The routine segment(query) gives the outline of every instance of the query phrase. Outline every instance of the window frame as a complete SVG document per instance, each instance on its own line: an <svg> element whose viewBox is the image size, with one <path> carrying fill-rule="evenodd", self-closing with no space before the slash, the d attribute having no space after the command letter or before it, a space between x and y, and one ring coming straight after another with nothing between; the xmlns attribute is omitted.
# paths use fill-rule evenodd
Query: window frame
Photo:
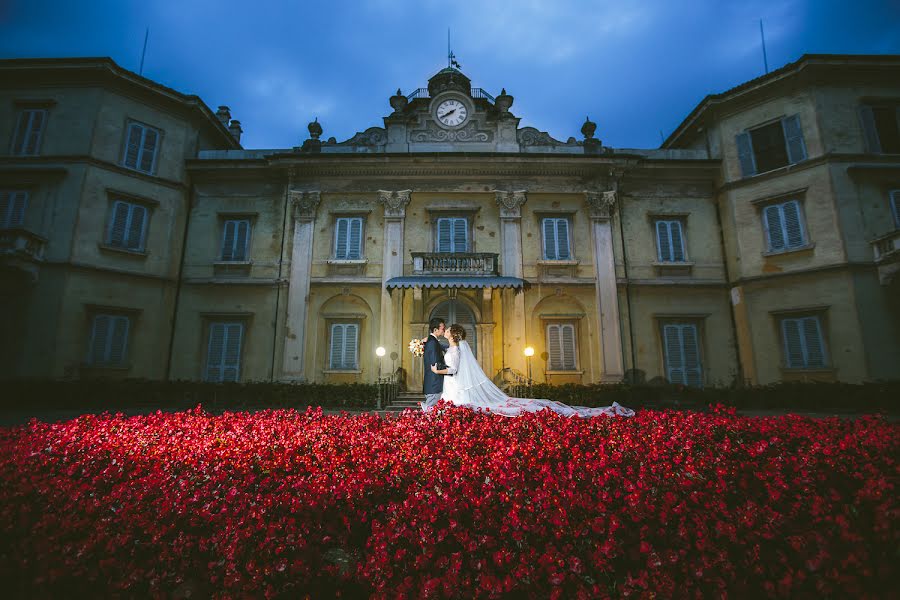
<svg viewBox="0 0 900 600"><path fill-rule="evenodd" d="M13 134L10 146L10 154L14 156L40 156L44 136L49 118L49 109L42 106L26 106L19 106L16 124ZM42 113L42 120L33 152L25 152L28 145L28 141L32 134L33 124L33 117L35 113ZM25 129L22 139L23 148L20 149L16 147L23 124ZM27 114L29 115L27 124L23 122Z"/></svg>
<svg viewBox="0 0 900 600"><path fill-rule="evenodd" d="M690 262L687 251L686 232L686 218L661 215L653 215L652 220L654 232L654 236L656 240L657 259L658 263L678 265ZM667 260L662 255L662 245L659 234L659 223L668 223L668 227L669 245L672 252L672 258ZM681 260L675 260L674 255L674 246L672 242L671 225L676 223L679 227L681 252L682 257Z"/></svg>
<svg viewBox="0 0 900 600"><path fill-rule="evenodd" d="M27 211L30 199L30 190L26 189L6 188L0 188L0 202L5 203L5 209L0 211L0 230L24 228L26 211ZM22 194L22 205L18 219L13 223L12 218L15 211L15 202L14 198ZM1 209L4 204L0 204Z"/></svg>
<svg viewBox="0 0 900 600"><path fill-rule="evenodd" d="M579 352L579 341L578 324L576 320L564 319L546 319L544 325L544 342L547 353L546 370L547 374L568 374L581 372ZM565 327L571 328L572 332L572 367L569 369L566 363L565 348L563 346L563 337L562 332ZM560 347L561 361L558 365L553 365L551 335L551 328L559 328L559 341Z"/></svg>
<svg viewBox="0 0 900 600"><path fill-rule="evenodd" d="M205 338L203 360L201 364L202 374L201 378L203 382L218 383L236 383L241 381L244 366L243 356L246 351L246 346L248 323L245 318L235 318L228 315L210 315L205 318ZM223 341L222 357L218 364L220 371L218 379L210 379L213 337L216 326L227 328L222 332L226 335ZM238 327L239 335L236 366L230 367L226 364L228 336L228 327ZM232 368L236 371L234 380L225 379L225 372L228 368Z"/></svg>
<svg viewBox="0 0 900 600"><path fill-rule="evenodd" d="M542 260L547 261L561 261L565 262L574 260L572 237L572 218L568 215L541 215L539 220L542 245ZM567 256L563 257L559 257L559 228L554 226L554 239L557 252L555 257L548 256L548 242L546 234L546 224L549 220L558 223L564 223L566 228L566 248Z"/></svg>
<svg viewBox="0 0 900 600"><path fill-rule="evenodd" d="M879 109L894 110L895 123L894 124L900 138L900 100L883 100L873 99L873 101L861 103L858 110L860 125L865 149L868 153L877 154L895 154L900 153L900 145L892 152L886 152L883 147L882 139L883 135L878 128L874 110Z"/></svg>
<svg viewBox="0 0 900 600"><path fill-rule="evenodd" d="M365 253L366 217L362 215L350 214L337 214L334 216L333 229L333 238L331 260L342 261L358 261L365 260ZM360 232L359 239L358 256L350 258L349 256L352 222L359 221ZM341 221L346 221L348 229L346 246L347 252L344 257L339 257L339 229Z"/></svg>
<svg viewBox="0 0 900 600"><path fill-rule="evenodd" d="M331 319L327 324L327 333L328 339L326 359L327 361L326 372L360 372L360 340L362 331L362 327L360 321L356 319ZM353 327L355 335L355 357L352 365L349 365L343 361L347 358L347 346L345 342L347 338L341 337L342 343L341 354L342 361L338 366L333 362L334 356L334 350L335 328L343 328L342 337L345 334L348 327Z"/></svg>
<svg viewBox="0 0 900 600"><path fill-rule="evenodd" d="M759 205L765 248L764 255L775 255L807 249L812 246L807 226L805 222L805 198L799 196L795 197L782 196ZM797 204L797 218L800 240L799 244L789 245L788 241L790 236L786 217L785 208L790 204ZM767 212L771 209L778 209L778 215L780 230L784 244L782 248L773 248L771 232Z"/></svg>
<svg viewBox="0 0 900 600"><path fill-rule="evenodd" d="M770 172L808 160L809 156L799 112L789 115L785 115L744 129L734 137L738 155L738 165L742 179ZM756 150L753 145L753 132L758 131L771 126L778 122L781 127L786 163L763 171L759 170L759 162ZM790 130L796 128L796 136L791 136ZM792 140L800 145L792 149ZM741 147L744 142L749 154ZM793 154L799 151L799 157ZM788 126L788 122L795 123Z"/></svg>
<svg viewBox="0 0 900 600"><path fill-rule="evenodd" d="M891 211L892 213L894 226L895 230L900 229L900 188L888 190L888 193Z"/></svg>
<svg viewBox="0 0 900 600"><path fill-rule="evenodd" d="M674 385L681 385L702 388L706 386L706 376L704 338L705 340L704 322L702 318L684 317L672 317L658 318L658 331L661 353L662 370L666 381ZM698 385L689 383L687 372L689 370L684 359L686 355L683 332L685 328L693 328L696 344ZM679 369L672 366L672 356L670 358L667 331L669 327L677 328L682 362L680 369L683 373L683 380L679 382L672 381L671 372Z"/></svg>
<svg viewBox="0 0 900 600"><path fill-rule="evenodd" d="M152 215L152 207L147 203L141 202L135 199L121 196L111 196L109 200L109 206L108 219L103 244L106 248L139 254L146 254L150 219ZM126 237L130 230L135 208L140 208L146 212L142 224L139 248L129 248L126 242ZM124 228L122 244L114 243L113 234L115 227L117 204L121 204L129 207Z"/></svg>
<svg viewBox="0 0 900 600"><path fill-rule="evenodd" d="M446 214L446 213L434 217L434 225L433 229L434 241L434 253L448 253L453 254L470 253L474 253L474 238L472 230L474 220L472 216L464 214ZM461 251L454 249L455 243L452 221L462 220L465 224L466 244L466 249ZM445 220L451 221L450 242L451 249L447 251L440 250L440 223Z"/></svg>
<svg viewBox="0 0 900 600"><path fill-rule="evenodd" d="M253 220L252 216L242 215L220 215L221 227L220 250L218 256L218 262L235 263L245 263L251 261L250 253L252 248ZM243 258L226 258L225 253L225 246L228 223L246 223L247 227L247 233L244 245ZM237 241L236 230L232 246L234 247Z"/></svg>
<svg viewBox="0 0 900 600"><path fill-rule="evenodd" d="M124 141L121 157L120 165L127 169L152 176L157 174L159 156L163 138L163 132L161 129L133 119L126 119ZM151 166L149 170L145 170L140 167L144 153L144 142L148 129L156 133L156 142L153 151ZM128 164L128 159L129 143L133 125L141 128L141 135L134 167Z"/></svg>
<svg viewBox="0 0 900 600"><path fill-rule="evenodd" d="M824 309L815 311L800 311L780 312L775 314L777 327L779 333L782 356L782 369L789 372L802 371L828 371L833 369L826 330L826 313ZM809 365L809 341L806 336L807 332L803 329L803 323L811 320L815 322L822 363L817 365ZM797 322L802 360L802 364L792 364L791 350L788 343L788 335L786 325L791 322Z"/></svg>
<svg viewBox="0 0 900 600"><path fill-rule="evenodd" d="M129 341L134 329L134 315L109 309L98 308L89 311L89 332L87 342L87 351L85 357L85 366L92 368L129 368L128 354L130 347ZM104 346L103 355L99 360L94 354L98 323L101 318L111 319L106 338ZM124 324L124 332L119 362L111 360L114 325L118 322Z"/></svg>

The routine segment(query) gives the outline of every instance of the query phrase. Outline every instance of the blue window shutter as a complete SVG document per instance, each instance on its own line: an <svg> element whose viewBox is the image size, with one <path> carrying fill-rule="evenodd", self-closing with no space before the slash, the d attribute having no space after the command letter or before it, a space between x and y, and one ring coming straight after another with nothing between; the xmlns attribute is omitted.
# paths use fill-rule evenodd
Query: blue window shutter
<svg viewBox="0 0 900 600"><path fill-rule="evenodd" d="M550 370L563 370L564 358L561 338L560 325L555 324L547 325L547 332Z"/></svg>
<svg viewBox="0 0 900 600"><path fill-rule="evenodd" d="M126 167L137 169L142 142L143 127L136 123L130 123L127 130L127 138L125 152L123 162Z"/></svg>
<svg viewBox="0 0 900 600"><path fill-rule="evenodd" d="M570 324L564 324L560 326L560 330L562 357L562 367L566 370L575 370L576 364L574 326Z"/></svg>
<svg viewBox="0 0 900 600"><path fill-rule="evenodd" d="M338 218L336 225L337 225L335 237L335 259L342 260L346 259L348 254L347 249L349 223L349 219L345 218Z"/></svg>
<svg viewBox="0 0 900 600"><path fill-rule="evenodd" d="M460 218L452 219L453 227L453 233L452 252L459 253L468 251L467 237L467 223L466 219Z"/></svg>
<svg viewBox="0 0 900 600"><path fill-rule="evenodd" d="M702 387L703 381L698 334L696 325L690 324L685 324L680 326L680 330L682 335L682 346L684 361L685 384L692 386Z"/></svg>
<svg viewBox="0 0 900 600"><path fill-rule="evenodd" d="M331 341L330 364L330 369L343 369L344 345L344 325L340 324L333 324L331 328Z"/></svg>
<svg viewBox="0 0 900 600"><path fill-rule="evenodd" d="M568 219L562 218L557 220L557 237L558 259L563 260L568 260L571 256L569 235L568 228Z"/></svg>
<svg viewBox="0 0 900 600"><path fill-rule="evenodd" d="M29 128L31 120L30 111L24 110L19 113L13 147L13 155L22 155L26 154L26 146L29 135Z"/></svg>
<svg viewBox="0 0 900 600"><path fill-rule="evenodd" d="M736 142L738 151L738 155L743 178L756 174L756 168L751 139L749 132L742 132L736 136Z"/></svg>
<svg viewBox="0 0 900 600"><path fill-rule="evenodd" d="M656 221L658 253L658 258L660 262L668 262L672 260L670 240L670 233L667 221Z"/></svg>
<svg viewBox="0 0 900 600"><path fill-rule="evenodd" d="M768 242L768 251L777 251L785 248L785 237L783 232L780 205L771 205L765 207L763 212L764 220Z"/></svg>
<svg viewBox="0 0 900 600"><path fill-rule="evenodd" d="M147 209L142 206L133 204L129 206L130 212L125 246L129 249L136 250L142 250L144 245L144 231L146 219Z"/></svg>
<svg viewBox="0 0 900 600"><path fill-rule="evenodd" d="M224 222L221 258L224 261L229 261L233 260L234 252L234 244L235 238L236 222L232 220L228 220Z"/></svg>
<svg viewBox="0 0 900 600"><path fill-rule="evenodd" d="M226 323L211 323L209 331L209 338L207 354L207 367L205 380L213 382L221 382L223 375L223 366L225 350Z"/></svg>
<svg viewBox="0 0 900 600"><path fill-rule="evenodd" d="M26 143L26 154L31 155L35 155L39 153L41 139L47 114L46 110L31 110L30 134Z"/></svg>
<svg viewBox="0 0 900 600"><path fill-rule="evenodd" d="M670 383L679 384L686 384L684 359L680 327L677 325L668 324L663 326L663 340L666 360L667 378Z"/></svg>
<svg viewBox="0 0 900 600"><path fill-rule="evenodd" d="M873 109L869 106L861 106L859 110L860 119L867 150L872 153L881 153L881 147L875 122Z"/></svg>
<svg viewBox="0 0 900 600"><path fill-rule="evenodd" d="M249 220L240 220L236 222L236 232L234 246L233 260L238 261L246 261L248 256L248 247L250 231L250 224Z"/></svg>
<svg viewBox="0 0 900 600"><path fill-rule="evenodd" d="M16 190L6 191L0 190L0 228L12 228L21 227L24 222L24 217L28 199L28 192L23 190Z"/></svg>
<svg viewBox="0 0 900 600"><path fill-rule="evenodd" d="M358 326L355 324L345 324L344 346L343 361L343 368L348 369L357 369L358 345Z"/></svg>
<svg viewBox="0 0 900 600"><path fill-rule="evenodd" d="M240 357L243 329L243 324L239 323L229 323L224 326L225 333L224 352L224 357L222 365L222 381L235 382L239 380L240 374Z"/></svg>
<svg viewBox="0 0 900 600"><path fill-rule="evenodd" d="M799 115L792 115L784 118L782 121L789 163L793 164L805 160L807 156L804 139L800 122Z"/></svg>
<svg viewBox="0 0 900 600"><path fill-rule="evenodd" d="M87 363L92 364L101 364L105 362L107 354L107 348L111 324L111 318L107 315L96 315L93 320L92 332Z"/></svg>
<svg viewBox="0 0 900 600"><path fill-rule="evenodd" d="M362 218L351 218L349 225L349 236L347 258L350 259L357 260L361 258L361 250L362 240L361 236L362 232Z"/></svg>
<svg viewBox="0 0 900 600"><path fill-rule="evenodd" d="M803 331L803 336L805 352L805 366L809 368L821 368L825 367L827 363L822 336L820 321L818 317L814 316L801 319Z"/></svg>
<svg viewBox="0 0 900 600"><path fill-rule="evenodd" d="M891 204L891 208L893 216L895 228L900 229L900 190L892 190L890 193Z"/></svg>
<svg viewBox="0 0 900 600"><path fill-rule="evenodd" d="M543 221L544 247L544 258L548 260L554 260L558 259L557 250L556 234L555 219L549 218L545 218Z"/></svg>
<svg viewBox="0 0 900 600"><path fill-rule="evenodd" d="M796 248L804 245L804 239L800 215L800 206L798 201L794 200L785 203L781 206L784 222L784 227L786 238L786 246L789 248Z"/></svg>
<svg viewBox="0 0 900 600"><path fill-rule="evenodd" d="M802 368L806 366L804 356L801 325L801 319L790 318L782 319L782 327L786 365L789 368Z"/></svg>
<svg viewBox="0 0 900 600"><path fill-rule="evenodd" d="M142 143L139 170L150 173L154 171L156 152L158 143L158 132L151 128L145 126Z"/></svg>
<svg viewBox="0 0 900 600"><path fill-rule="evenodd" d="M120 365L124 364L126 355L129 329L129 317L121 316L110 317L111 325L111 330L109 338L108 351L105 362L114 365Z"/></svg>
<svg viewBox="0 0 900 600"><path fill-rule="evenodd" d="M682 225L680 221L670 221L669 226L671 235L670 236L672 247L672 260L675 262L681 262L685 261L684 242L682 231Z"/></svg>
<svg viewBox="0 0 900 600"><path fill-rule="evenodd" d="M7 228L12 227L12 210L13 197L15 192L3 190L0 190L0 228Z"/></svg>
<svg viewBox="0 0 900 600"><path fill-rule="evenodd" d="M113 204L113 212L111 220L107 243L112 246L125 247L127 229L130 213L129 204L122 201L115 201Z"/></svg>
<svg viewBox="0 0 900 600"><path fill-rule="evenodd" d="M445 218L439 218L437 221L437 233L438 243L437 252L442 252L444 253L452 251L451 240L451 219Z"/></svg>

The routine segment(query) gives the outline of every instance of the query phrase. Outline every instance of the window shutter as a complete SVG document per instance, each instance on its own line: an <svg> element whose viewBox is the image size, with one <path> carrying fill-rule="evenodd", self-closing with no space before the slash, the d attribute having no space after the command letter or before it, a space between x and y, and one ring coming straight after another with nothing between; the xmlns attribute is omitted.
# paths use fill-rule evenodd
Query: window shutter
<svg viewBox="0 0 900 600"><path fill-rule="evenodd" d="M800 123L799 115L792 115L784 118L782 121L789 163L793 164L807 159L805 144Z"/></svg>
<svg viewBox="0 0 900 600"><path fill-rule="evenodd" d="M438 252L451 252L451 220L446 218L440 218L438 221Z"/></svg>
<svg viewBox="0 0 900 600"><path fill-rule="evenodd" d="M344 353L344 326L340 324L333 324L331 330L331 342L330 365L330 369L339 369L343 368L342 364Z"/></svg>
<svg viewBox="0 0 900 600"><path fill-rule="evenodd" d="M19 190L10 192L9 197L9 211L5 227L21 227L24 222L24 216L28 198L28 192Z"/></svg>
<svg viewBox="0 0 900 600"><path fill-rule="evenodd" d="M686 383L683 353L680 333L678 325L663 325L664 343L666 357L667 377L670 383L679 384L684 384Z"/></svg>
<svg viewBox="0 0 900 600"><path fill-rule="evenodd" d="M28 132L31 116L29 111L21 111L19 114L14 141L13 150L13 155L21 155L25 154L26 145L26 141L28 138Z"/></svg>
<svg viewBox="0 0 900 600"><path fill-rule="evenodd" d="M893 215L895 228L900 229L900 190L892 190L890 193L891 203L891 207Z"/></svg>
<svg viewBox="0 0 900 600"><path fill-rule="evenodd" d="M568 324L560 325L560 332L562 356L562 366L564 370L575 370L576 366L575 353L575 344L574 329L573 325Z"/></svg>
<svg viewBox="0 0 900 600"><path fill-rule="evenodd" d="M765 208L763 213L765 226L767 232L769 251L783 250L785 246L785 241L781 221L781 213L779 205L770 205Z"/></svg>
<svg viewBox="0 0 900 600"><path fill-rule="evenodd" d="M805 363L808 368L821 368L826 366L826 361L821 332L820 322L818 317L807 317L801 320L803 329L804 345L806 352L806 359Z"/></svg>
<svg viewBox="0 0 900 600"><path fill-rule="evenodd" d="M682 225L680 221L671 221L669 224L671 235L670 237L672 246L672 260L675 262L682 262L685 260L684 243L682 232Z"/></svg>
<svg viewBox="0 0 900 600"><path fill-rule="evenodd" d="M801 247L804 243L802 228L800 218L800 206L797 200L787 202L781 206L784 218L784 226L786 237L786 246L789 248Z"/></svg>
<svg viewBox="0 0 900 600"><path fill-rule="evenodd" d="M550 370L563 370L563 357L561 344L560 325L548 325L547 331L548 333L548 344L549 354Z"/></svg>
<svg viewBox="0 0 900 600"><path fill-rule="evenodd" d="M557 250L555 219L549 218L544 218L543 223L544 235L545 259L550 260L554 260L558 259Z"/></svg>
<svg viewBox="0 0 900 600"><path fill-rule="evenodd" d="M143 127L135 122L128 125L128 132L124 160L125 166L136 169L138 166L138 161L141 147Z"/></svg>
<svg viewBox="0 0 900 600"><path fill-rule="evenodd" d="M335 239L335 259L342 260L347 258L347 250L348 232L349 226L348 219L344 218L338 218Z"/></svg>
<svg viewBox="0 0 900 600"><path fill-rule="evenodd" d="M101 364L105 360L111 322L111 318L107 315L96 315L93 320L92 332L88 360L88 364Z"/></svg>
<svg viewBox="0 0 900 600"><path fill-rule="evenodd" d="M658 257L660 262L670 262L672 259L670 241L670 234L668 224L666 221L656 221L657 229Z"/></svg>
<svg viewBox="0 0 900 600"><path fill-rule="evenodd" d="M146 218L147 209L143 206L131 204L130 207L130 217L128 225L126 248L133 250L142 250L144 243L144 229Z"/></svg>
<svg viewBox="0 0 900 600"><path fill-rule="evenodd" d="M109 245L121 247L125 245L126 230L129 218L129 205L121 201L115 201L113 204L113 213L110 225L110 229L108 241Z"/></svg>
<svg viewBox="0 0 900 600"><path fill-rule="evenodd" d="M749 132L744 132L736 135L736 142L738 151L738 155L741 168L742 176L747 177L755 174L756 170L755 159L753 153L752 143Z"/></svg>
<svg viewBox="0 0 900 600"><path fill-rule="evenodd" d="M452 252L467 252L467 221L461 218L452 219L453 225L453 247Z"/></svg>
<svg viewBox="0 0 900 600"><path fill-rule="evenodd" d="M223 233L223 237L221 255L223 261L229 261L233 260L236 222L228 219L224 224Z"/></svg>
<svg viewBox="0 0 900 600"><path fill-rule="evenodd" d="M561 260L568 260L571 256L568 229L568 219L557 219L557 245L558 251L557 258Z"/></svg>
<svg viewBox="0 0 900 600"><path fill-rule="evenodd" d="M347 254L347 258L350 259L357 260L361 258L361 248L362 242L361 238L362 230L362 218L351 218L349 225L349 245Z"/></svg>
<svg viewBox="0 0 900 600"><path fill-rule="evenodd" d="M782 326L784 341L786 362L789 368L801 368L805 366L801 329L800 323L800 319L783 319Z"/></svg>
<svg viewBox="0 0 900 600"><path fill-rule="evenodd" d="M213 382L221 382L223 374L222 367L224 359L225 347L225 329L226 325L223 323L212 323L210 326L208 350L206 380Z"/></svg>
<svg viewBox="0 0 900 600"><path fill-rule="evenodd" d="M111 323L111 327L110 340L108 346L109 350L105 362L115 365L123 365L126 356L129 324L129 317L121 316L110 317Z"/></svg>
<svg viewBox="0 0 900 600"><path fill-rule="evenodd" d="M0 228L7 228L12 227L12 209L15 192L2 190L0 193Z"/></svg>
<svg viewBox="0 0 900 600"><path fill-rule="evenodd" d="M867 149L870 153L881 153L881 147L877 131L873 110L871 106L860 106L859 113Z"/></svg>
<svg viewBox="0 0 900 600"><path fill-rule="evenodd" d="M358 326L356 324L345 324L343 368L348 369L357 369Z"/></svg>
<svg viewBox="0 0 900 600"><path fill-rule="evenodd" d="M158 140L158 132L151 128L145 126L143 136L139 170L149 173L154 171L156 151Z"/></svg>
<svg viewBox="0 0 900 600"><path fill-rule="evenodd" d="M222 381L231 382L235 382L239 380L240 365L240 354L242 339L243 325L239 323L224 324L225 339L224 342L224 359L222 365Z"/></svg>
<svg viewBox="0 0 900 600"><path fill-rule="evenodd" d="M684 363L685 383L691 386L702 387L702 368L700 358L699 342L696 325L691 324L680 325Z"/></svg>
<svg viewBox="0 0 900 600"><path fill-rule="evenodd" d="M250 231L250 224L249 220L241 220L236 222L236 229L235 250L233 260L242 261L246 261L248 257L248 247Z"/></svg>

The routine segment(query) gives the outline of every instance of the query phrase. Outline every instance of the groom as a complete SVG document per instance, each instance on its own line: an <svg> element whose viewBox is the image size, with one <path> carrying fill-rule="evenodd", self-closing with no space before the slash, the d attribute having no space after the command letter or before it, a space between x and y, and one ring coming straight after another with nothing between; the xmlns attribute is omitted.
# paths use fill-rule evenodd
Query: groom
<svg viewBox="0 0 900 600"><path fill-rule="evenodd" d="M430 334L425 342L423 358L424 365L423 392L425 396L425 401L423 405L423 411L428 412L438 401L441 397L443 388L443 375L434 374L431 370L431 366L437 364L439 369L446 368L443 361L444 351L438 339L444 335L445 329L445 322L439 318L432 318L429 323Z"/></svg>

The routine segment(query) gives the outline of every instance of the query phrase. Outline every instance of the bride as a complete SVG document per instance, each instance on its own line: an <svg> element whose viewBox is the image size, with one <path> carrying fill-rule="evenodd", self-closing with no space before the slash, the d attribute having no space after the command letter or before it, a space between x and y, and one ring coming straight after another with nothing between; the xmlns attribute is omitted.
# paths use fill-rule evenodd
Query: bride
<svg viewBox="0 0 900 600"><path fill-rule="evenodd" d="M438 369L436 365L431 365L432 372L441 375L453 375L443 378L442 399L450 402L457 406L463 406L478 410L485 410L499 415L513 417L518 416L525 412L537 412L547 408L566 417L576 416L587 418L601 415L616 416L633 416L635 412L614 402L612 406L594 408L571 406L555 401L540 399L512 398L508 396L491 382L480 367L467 342L465 329L460 324L452 324L445 332L444 336L449 341L450 347L444 355L445 369Z"/></svg>

